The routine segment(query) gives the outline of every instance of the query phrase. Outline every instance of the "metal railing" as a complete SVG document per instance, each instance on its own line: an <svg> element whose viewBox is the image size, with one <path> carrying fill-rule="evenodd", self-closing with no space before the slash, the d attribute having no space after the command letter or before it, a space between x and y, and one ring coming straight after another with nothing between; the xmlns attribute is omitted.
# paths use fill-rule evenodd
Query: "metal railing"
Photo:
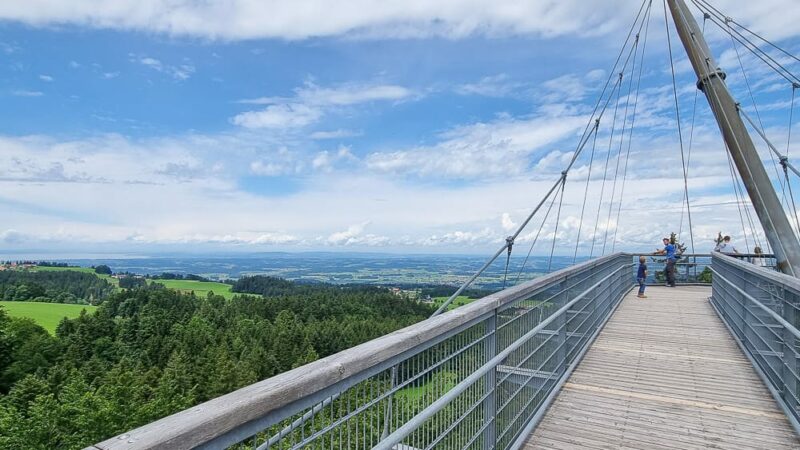
<svg viewBox="0 0 800 450"><path fill-rule="evenodd" d="M714 254L712 258L712 305L785 413L795 430L800 434L800 402L798 398L798 383L800 379L800 368L798 364L800 337L800 280L762 266L720 254Z"/></svg>
<svg viewBox="0 0 800 450"><path fill-rule="evenodd" d="M675 265L676 284L710 284L710 278L703 277L703 272L706 267L710 268L712 261L712 253L698 254L680 254ZM653 253L642 253L640 254L633 254L634 270L635 275L639 256L645 256L648 267L647 285L664 285L666 280L664 272L666 265L666 256ZM776 266L776 261L773 254L758 254L740 253L727 255L733 258L773 270Z"/></svg>
<svg viewBox="0 0 800 450"><path fill-rule="evenodd" d="M441 315L247 387L95 445L93 449L189 448L320 449L519 449L582 356L632 284L630 254L615 254L570 267L497 293Z"/></svg>
<svg viewBox="0 0 800 450"><path fill-rule="evenodd" d="M711 254L683 254L679 256L675 266L676 283L681 284L686 284L703 283L700 276L704 268L711 264ZM664 285L666 280L664 272L666 265L666 259L664 255L649 253L643 254L633 254L632 260L634 264L634 279L636 274L636 269L638 265L640 256L645 256L648 268L647 285Z"/></svg>

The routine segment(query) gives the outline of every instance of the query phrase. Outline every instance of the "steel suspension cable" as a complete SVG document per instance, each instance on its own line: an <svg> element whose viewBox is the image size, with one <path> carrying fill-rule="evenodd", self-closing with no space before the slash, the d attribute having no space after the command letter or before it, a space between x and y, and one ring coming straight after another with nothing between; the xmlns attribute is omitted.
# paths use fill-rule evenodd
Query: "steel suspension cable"
<svg viewBox="0 0 800 450"><path fill-rule="evenodd" d="M800 177L800 170L790 163L787 156L781 154L774 145L768 138L765 133L753 120L739 104L737 111L740 116L744 118L762 139L770 150L778 157L784 170L784 177L786 173L787 168L793 172L796 176ZM793 196L790 192L790 196L793 201ZM800 224L797 224L798 228L800 228ZM769 242L767 242L768 246L769 248ZM800 233L799 229L798 233Z"/></svg>
<svg viewBox="0 0 800 450"><path fill-rule="evenodd" d="M605 104L602 103L603 95L607 89L613 75L609 75L604 87L575 150L572 158L563 173L533 210L526 218L513 235L508 237L503 245L465 282L434 312L432 316L440 314L469 286L509 247L524 229L547 200L561 183L578 158L589 139L594 128L590 126L593 120L602 118L613 95L613 90ZM622 46L610 74L614 74L619 63L638 23L640 30L644 24L639 22L646 5L649 11L652 0L643 0ZM623 66L623 72L631 56L630 50ZM601 104L604 104L599 113L597 112Z"/></svg>
<svg viewBox="0 0 800 450"><path fill-rule="evenodd" d="M736 169L734 166L727 143L723 139L724 145L733 187L736 199L737 207L739 212L743 235L747 251L751 251L747 235L747 227L745 223L745 216L755 239L757 237L749 211L747 202L745 200L746 197L743 189L739 183L739 179L736 175ZM710 103L712 111L716 116L721 117L727 122L729 122L723 110L717 111L713 106L714 103ZM704 83L704 87L708 89L708 94L717 97L715 88L709 83Z"/></svg>
<svg viewBox="0 0 800 450"><path fill-rule="evenodd" d="M713 84L707 82L707 79L701 80L704 87L707 88L707 95L715 97L715 102L719 104L719 97ZM730 120L724 110L716 111L712 105L712 110L717 118L720 120L724 120L729 127L730 125ZM706 54L702 56L706 62L706 73L708 74L715 73L716 69L709 67L710 61L712 61L711 55ZM764 219L770 222L773 222L772 216L767 212ZM745 205L745 212L747 213L748 219L750 217L747 205ZM744 170L751 171L750 167L745 163ZM758 233L755 232L755 228L751 226L754 231L755 238L758 239ZM781 248L780 250L782 254L786 254L785 249ZM761 196L761 192L755 191L756 195ZM686 21L682 14L680 15L681 20ZM729 158L729 162L731 164L729 152L727 152ZM732 139L736 140L737 139L734 135ZM705 51L701 47L700 51ZM763 202L763 197L759 200ZM781 244L779 240L778 242L779 246Z"/></svg>
<svg viewBox="0 0 800 450"><path fill-rule="evenodd" d="M633 134L636 116L642 76L644 64L644 59L648 34L650 18L649 10L646 18L647 22L645 28L641 54L633 107L631 123L628 140L628 145L625 160L625 164L623 172L622 184L620 192L620 198L617 211L616 225L613 236L611 253L614 253L619 226L626 182L627 170L631 151Z"/></svg>
<svg viewBox="0 0 800 450"><path fill-rule="evenodd" d="M782 162L785 161L787 166L796 176L800 177L800 171L792 164L788 161L788 157L780 153L772 142L767 137L763 129L760 128L746 112L741 106L737 109L741 116L746 119L751 126L764 141L768 147Z"/></svg>
<svg viewBox="0 0 800 450"><path fill-rule="evenodd" d="M797 228L797 232L800 233L800 219L798 219L798 214L796 205L791 186L790 181L788 174L787 168L784 164L783 168L785 180L789 193L789 197L791 201L791 206L794 217L794 223Z"/></svg>
<svg viewBox="0 0 800 450"><path fill-rule="evenodd" d="M743 200L746 198L740 179L736 175L736 170L732 161L727 143L725 143L726 151L731 172L732 180L735 189L737 189L742 198L742 209L749 225L754 242L756 246L761 246L759 234L754 224L750 211L749 204ZM708 89L708 95L713 96L716 103L719 103L719 97L713 84L704 82L704 86ZM712 110L716 116L724 120L730 128L730 120L724 110L716 111L712 105ZM743 225L743 230L746 243L749 253L749 243L748 245L744 224ZM749 166L745 161L745 170L751 171ZM772 217L767 213L767 220L772 221ZM711 60L706 54L706 64ZM711 73L711 68L707 66L708 73ZM756 193L761 196L760 192Z"/></svg>
<svg viewBox="0 0 800 450"><path fill-rule="evenodd" d="M695 4L699 1L705 5L709 10L714 12L716 16L733 23L742 29L785 55L798 62L800 62L800 58L789 52L772 42L766 39L759 34L751 30L733 19L732 17L725 14L706 0L692 0ZM749 43L751 42L748 38Z"/></svg>
<svg viewBox="0 0 800 450"><path fill-rule="evenodd" d="M566 181L566 174L562 179L562 183L559 203L556 218L554 230L552 243L550 253L548 264L548 273L551 271L553 255L554 253L555 244L557 237L561 211L562 207L565 189Z"/></svg>
<svg viewBox="0 0 800 450"><path fill-rule="evenodd" d="M743 235L748 253L749 253L749 244L748 242L744 215L742 211L742 206L747 206L743 204L744 202L740 197L739 187L736 178L734 167L732 162L731 157L727 149L727 143L726 145L726 155L730 174L736 201L737 208L739 213L742 230Z"/></svg>
<svg viewBox="0 0 800 450"><path fill-rule="evenodd" d="M750 228L755 245L760 246L760 241L750 213L749 206L745 199L747 198L741 185L739 179L736 175L736 169L734 166L728 145L723 139L726 151L725 152L728 162L732 183L737 200L737 207L739 211L743 234L748 253L751 249L747 237L747 227L745 224L745 217ZM720 117L728 123L730 122L724 110L716 110L712 105L716 103L710 103L711 109L715 116ZM704 82L704 86L708 91L708 95L715 97L717 103L719 103L716 90L712 84ZM749 170L749 166L745 168Z"/></svg>
<svg viewBox="0 0 800 450"><path fill-rule="evenodd" d="M601 92L595 105L579 142L583 140L586 135L591 132L592 124L592 120L599 120L603 115L613 94L613 87L611 94L601 110L600 114L596 118L595 115L600 107L605 94L616 72L616 69L624 54L631 37L632 36L643 10L645 11L645 15L649 14L651 7L652 0L643 0L638 11L633 23L629 29L622 47L618 55ZM627 66L628 59L630 58L630 51L623 65L623 68ZM641 31L642 25L639 25L639 31ZM647 4L647 9L645 10L645 4Z"/></svg>
<svg viewBox="0 0 800 450"><path fill-rule="evenodd" d="M742 75L747 87L750 99L757 117L759 124L763 130L764 127L761 118L747 74L736 43L737 42L733 37L730 27L726 20L726 24L728 29L728 33L731 38L732 45L735 51ZM778 165L773 155L770 153L769 155L772 162L774 170L780 186L782 194L782 203L787 203L788 208L788 200L786 196L786 191L784 183L778 169Z"/></svg>
<svg viewBox="0 0 800 450"><path fill-rule="evenodd" d="M799 85L793 83L792 90L792 94L790 106L789 123L788 125L787 138L786 159L781 159L782 163L785 181L789 191L789 197L791 200L791 204L797 230L800 234L800 221L798 218L798 214L796 205L791 186L791 180L789 179L787 167L788 157L790 149L791 138L793 123L793 116L795 96L795 91Z"/></svg>
<svg viewBox="0 0 800 450"><path fill-rule="evenodd" d="M691 166L690 164L693 145L694 130L696 117L696 108L699 89L695 89L693 98L692 115L688 144L686 165L687 167L687 177ZM682 235L682 230L684 218L684 205L685 199L682 199L680 222L679 223L678 240ZM705 32L705 29L707 18L705 14L701 32Z"/></svg>
<svg viewBox="0 0 800 450"><path fill-rule="evenodd" d="M737 57L740 69L747 88L749 97L755 112L760 128L764 128L760 113L753 93L752 88L743 63L737 44L738 40L733 36L733 30L729 24L733 21L729 16L724 16L723 21L725 24L725 28L719 27L728 34L731 39L731 43ZM785 173L783 178L777 166L778 165L772 153L768 152L781 190L781 203L786 205L788 209L790 206L790 200L793 205L795 201L791 196L787 197L786 192L786 184L783 179L788 178ZM759 235L751 222L751 229L755 236ZM748 221L751 221L747 204L744 205L745 210L748 214ZM753 53L752 49L745 45L748 50ZM800 227L795 219L795 227ZM759 241L756 245L761 246ZM786 168L784 164L784 173Z"/></svg>
<svg viewBox="0 0 800 450"><path fill-rule="evenodd" d="M536 244L545 224L554 205L557 194L558 196L558 191L551 200L551 201L536 233L532 241L528 251L521 265L514 283L517 285L521 277L523 271L529 259L533 249ZM560 184L559 189L563 188L563 183Z"/></svg>
<svg viewBox="0 0 800 450"><path fill-rule="evenodd" d="M732 17L724 15L723 13L708 2L704 1L708 6L711 9L720 15L724 16L728 20L757 38L783 53L787 56L800 62L800 58L792 54L756 33L751 30L743 25L734 20Z"/></svg>
<svg viewBox="0 0 800 450"><path fill-rule="evenodd" d="M666 2L663 2L664 8L664 20L669 52L673 92L679 141L682 168L684 188L685 199L687 210L691 248L693 254L695 246L694 247L692 220L688 191L688 180L686 164L686 160L684 156L684 148L680 112L677 90L677 86L671 42L670 29L668 23L668 14Z"/></svg>
<svg viewBox="0 0 800 450"><path fill-rule="evenodd" d="M628 113L632 91L635 70L636 68L636 57L634 57L629 78L628 92L625 101L625 108L622 121L622 128L620 134L620 141L613 181L609 205L609 209L607 217L605 233L602 252L605 254L605 249L608 242L608 236L613 208L620 163L622 157L628 117ZM637 53L638 49L639 34L637 35L634 44L634 52ZM614 227L616 232L617 224L615 223Z"/></svg>
<svg viewBox="0 0 800 450"><path fill-rule="evenodd" d="M599 223L599 219L603 201L604 191L608 173L608 169L610 158L612 151L612 143L615 130L618 108L620 99L621 83L623 78L623 74L621 71L618 76L617 89L617 100L615 103L608 148L600 194L594 229L592 240L592 245L590 251L590 259L593 255L593 251L597 235L597 230Z"/></svg>
<svg viewBox="0 0 800 450"><path fill-rule="evenodd" d="M590 183L597 139L597 129L599 126L600 120L596 118L595 125L595 130L589 165L585 188L578 228L577 233L575 249L573 260L573 265L576 262L578 249L580 244L580 239L586 204L587 202L589 185Z"/></svg>
<svg viewBox="0 0 800 450"><path fill-rule="evenodd" d="M787 159L789 155L791 138L792 134L794 105L795 99L795 94L797 89L800 88L800 84L792 84L792 93L790 106L789 123L787 133L787 146L786 153Z"/></svg>
<svg viewBox="0 0 800 450"><path fill-rule="evenodd" d="M752 54L758 58L768 66L776 73L785 79L790 83L800 82L800 78L786 68L758 46L737 30L731 29L735 35L734 38L749 50ZM722 30L726 31L723 24L728 17L716 12L710 12L718 10L707 7L705 2L701 0L691 0L701 11L709 14L709 19Z"/></svg>
<svg viewBox="0 0 800 450"><path fill-rule="evenodd" d="M505 289L506 285L508 272L513 245L513 243L507 243L507 259L506 259L504 272L502 289Z"/></svg>

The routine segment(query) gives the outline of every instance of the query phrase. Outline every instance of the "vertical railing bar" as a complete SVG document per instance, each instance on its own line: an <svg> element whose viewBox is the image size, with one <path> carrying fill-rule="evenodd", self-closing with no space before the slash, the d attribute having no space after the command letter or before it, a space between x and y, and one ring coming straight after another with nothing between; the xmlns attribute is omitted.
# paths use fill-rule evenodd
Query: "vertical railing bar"
<svg viewBox="0 0 800 450"><path fill-rule="evenodd" d="M527 379L525 384L521 384L521 387L517 389L513 395L512 393L512 397L515 397L527 383L533 379L534 375L530 375ZM522 411L518 411L513 420L512 423L515 423L521 416ZM539 367L541 368L547 362L555 355L554 351ZM501 433L504 435L508 433L511 429L511 424ZM569 355L575 350L582 347L577 345L569 351ZM544 383L546 383L553 379L552 376L548 376ZM606 296L606 298L601 302L605 303L607 300L613 298L610 296ZM579 328L588 320L588 316L578 327ZM537 394L545 389L541 387L537 390ZM559 350L564 343L560 343L558 348L555 350ZM592 323L596 322L597 318L596 317ZM540 369L536 369L536 372L540 372ZM556 371L551 373L555 375ZM546 391L548 392L551 390L547 389ZM530 404L530 400L527 404Z"/></svg>
<svg viewBox="0 0 800 450"><path fill-rule="evenodd" d="M296 414L281 420L297 418L276 434L279 438L273 442L270 436L260 447L258 433L251 435L253 447L262 450L288 437L280 446L324 448L357 449L371 447L388 449L401 442L418 449L438 447L471 449L480 438L484 450L513 448L514 438L531 425L519 420L541 414L610 316L618 306L624 290L634 283L623 281L631 277L623 271L632 265L625 262L628 255L622 254L551 279L526 294L526 298L505 301L487 317L484 313L456 332L440 338L438 344L420 345L421 350L411 350L394 361L398 362L364 378L345 378L342 389L306 408L299 418ZM532 370L532 375L521 375L522 387L504 389L513 372L498 377L497 366L504 362L517 369ZM544 371L550 372L531 393L522 389ZM756 333L768 349L775 349L764 337L775 333L770 329ZM399 432L419 417L420 422L398 440ZM410 388L409 396L395 396L399 391ZM760 315L753 314L753 320L765 324ZM514 304L525 311L517 316ZM570 299L573 289L582 292ZM331 414L320 414L327 406ZM498 426L505 430L498 436Z"/></svg>
<svg viewBox="0 0 800 450"><path fill-rule="evenodd" d="M374 448L387 450L400 441L429 417L436 416L440 410L468 387L473 384L491 368L510 355L525 342L555 320L555 316L563 313L598 286L602 282L599 282L577 296L532 330L527 333L478 370L471 374L444 395L439 398L405 424L400 427ZM623 264L608 275L603 280L609 279L624 269L632 267L632 264Z"/></svg>
<svg viewBox="0 0 800 450"><path fill-rule="evenodd" d="M740 263L732 264L724 257L716 257L713 262L718 265L711 268L713 275L713 289L711 305L733 337L786 415L796 432L800 433L797 390L798 372L792 368L797 365L797 355L796 342L799 332L794 325L797 306L789 299L796 299L797 295L773 275L768 276L760 271L752 270ZM736 321L730 316L730 312L741 308L732 308L729 298L740 298L744 309L742 314L749 314L764 326L757 329L745 320L748 329L743 329L740 334L731 328ZM781 307L779 311L765 305L746 291L752 289L768 294L770 303L777 300L777 305ZM769 318L783 330L777 334L764 319ZM780 352L771 345L772 341L781 346ZM758 336L757 342L750 336ZM741 287L731 280L737 280ZM773 355L779 355L777 362ZM764 346L762 351L758 341ZM731 288L737 295L732 294ZM746 305L756 306L751 308Z"/></svg>
<svg viewBox="0 0 800 450"><path fill-rule="evenodd" d="M714 303L710 302L712 307L721 319L722 322L729 331L732 337L740 348L766 386L781 408L797 434L800 434L800 421L798 423L797 412L789 408L778 391L774 387L767 376L753 358L750 353L743 344L730 327L722 314Z"/></svg>
<svg viewBox="0 0 800 450"><path fill-rule="evenodd" d="M515 450L519 449L523 446L528 435L530 435L541 420L563 385L572 373L592 344L621 303L621 299L624 298L624 292L613 305L609 312L570 365L563 375L550 392L522 431L518 435L517 439L507 448L511 450ZM631 279L626 290L629 291L633 288L633 283ZM631 264L622 267L633 266Z"/></svg>

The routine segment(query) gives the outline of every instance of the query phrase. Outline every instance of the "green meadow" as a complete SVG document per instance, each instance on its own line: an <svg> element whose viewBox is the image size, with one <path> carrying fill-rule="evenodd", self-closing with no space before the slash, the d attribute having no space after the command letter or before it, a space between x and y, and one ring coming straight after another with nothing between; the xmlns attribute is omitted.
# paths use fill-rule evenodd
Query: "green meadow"
<svg viewBox="0 0 800 450"><path fill-rule="evenodd" d="M231 285L215 282L208 282L189 280L153 280L149 282L159 283L168 288L174 289L186 293L193 292L199 296L205 296L208 292L213 291L216 295L220 295L226 298L232 298L234 294L231 290ZM119 286L119 280L108 275L96 274L93 268L87 267L53 267L37 266L29 270L38 271L75 271L93 274L111 283L115 286Z"/></svg>
<svg viewBox="0 0 800 450"><path fill-rule="evenodd" d="M454 309L458 307L463 306L477 300L477 299L470 298L462 295L455 298L453 302L448 306L448 311ZM449 297L433 297L433 303L437 306L441 306Z"/></svg>
<svg viewBox="0 0 800 450"><path fill-rule="evenodd" d="M177 290L186 293L194 292L197 296L206 296L210 292L224 297L228 299L232 298L235 294L231 290L232 286L227 284L215 282L208 282L189 280L153 280L150 282L161 284L168 288Z"/></svg>
<svg viewBox="0 0 800 450"><path fill-rule="evenodd" d="M38 324L54 335L57 326L64 317L71 318L75 318L79 316L81 311L85 309L89 313L94 312L98 307L87 305L81 305L50 303L31 302L0 301L0 305L11 317L27 317L32 319Z"/></svg>

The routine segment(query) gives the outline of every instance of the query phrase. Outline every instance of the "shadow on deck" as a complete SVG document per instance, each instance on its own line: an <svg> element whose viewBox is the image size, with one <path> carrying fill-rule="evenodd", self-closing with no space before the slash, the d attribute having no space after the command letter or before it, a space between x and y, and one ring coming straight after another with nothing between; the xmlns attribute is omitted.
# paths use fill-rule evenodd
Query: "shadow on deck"
<svg viewBox="0 0 800 450"><path fill-rule="evenodd" d="M709 303L710 287L649 287L646 300L637 298L635 289L628 294L559 394L556 400L527 442L525 449L622 448L675 449L698 448L800 448L800 443L788 421Z"/></svg>

